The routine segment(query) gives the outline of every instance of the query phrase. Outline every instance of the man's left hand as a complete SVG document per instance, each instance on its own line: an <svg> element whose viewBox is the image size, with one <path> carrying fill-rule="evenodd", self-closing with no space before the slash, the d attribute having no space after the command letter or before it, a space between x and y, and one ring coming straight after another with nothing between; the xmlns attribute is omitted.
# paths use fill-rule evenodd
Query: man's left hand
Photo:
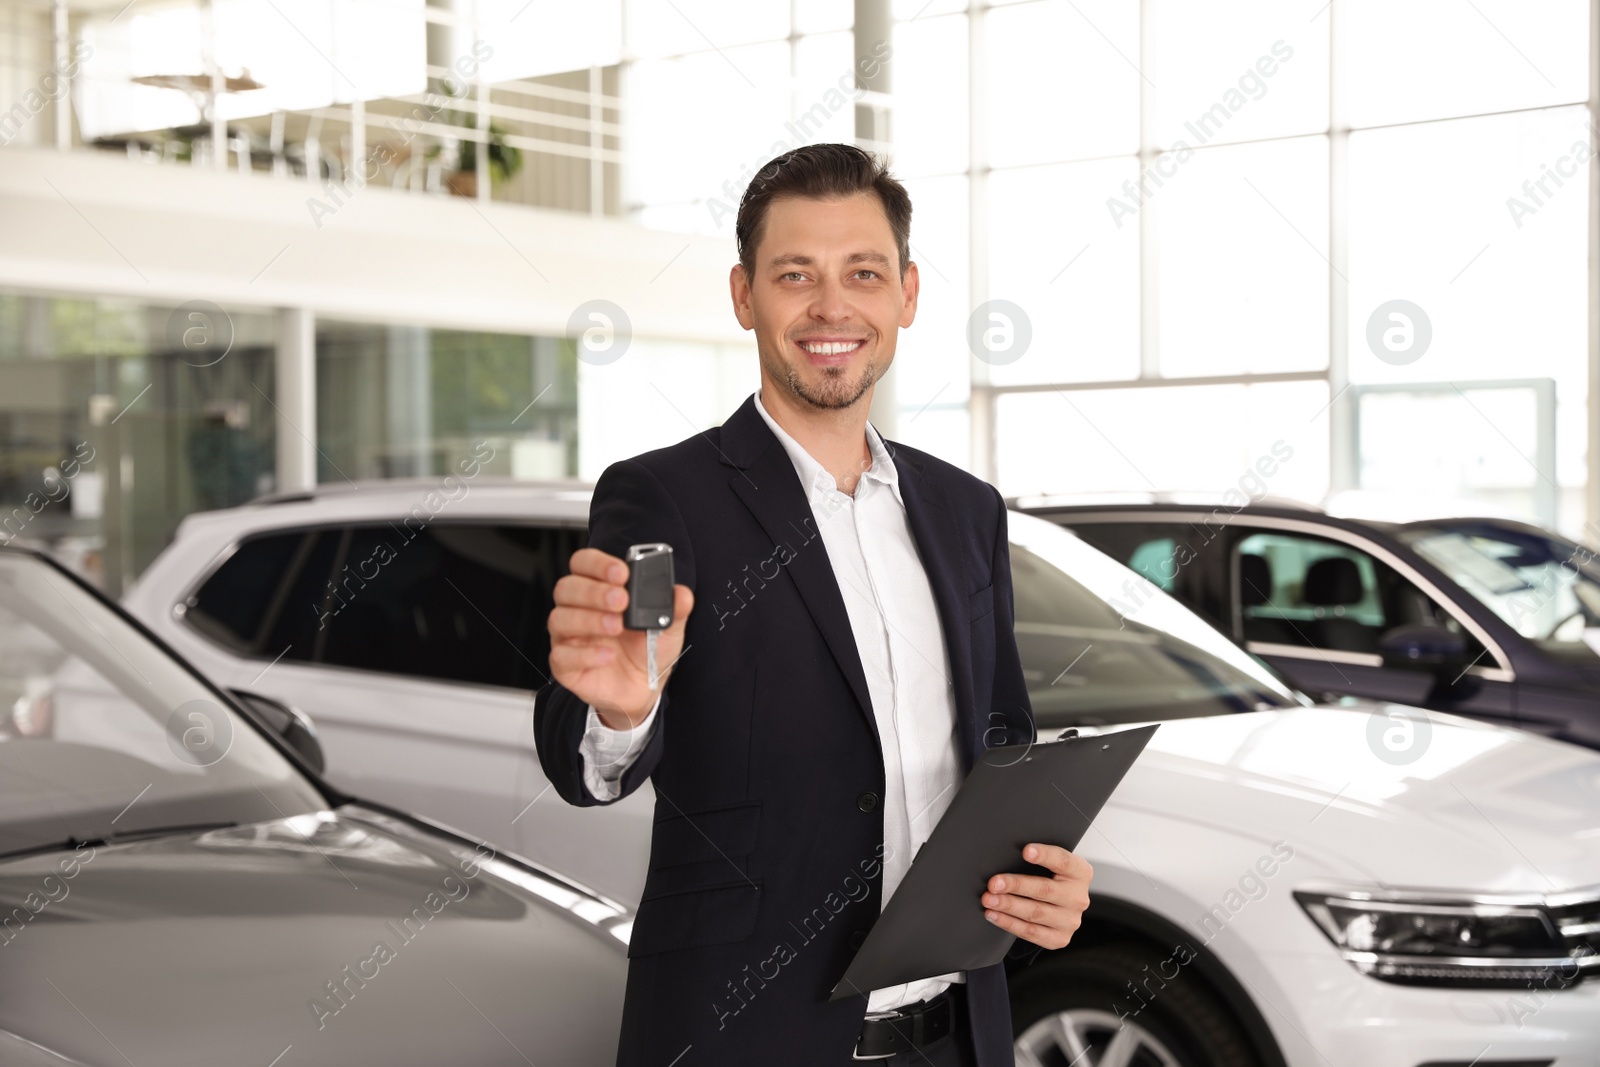
<svg viewBox="0 0 1600 1067"><path fill-rule="evenodd" d="M1065 947L1081 923L1081 916L1089 905L1089 886L1094 872L1088 861L1058 846L1032 843L1023 848L1023 859L1052 870L1052 878L1009 873L992 876L981 899L986 918L1008 932L1052 950Z"/></svg>

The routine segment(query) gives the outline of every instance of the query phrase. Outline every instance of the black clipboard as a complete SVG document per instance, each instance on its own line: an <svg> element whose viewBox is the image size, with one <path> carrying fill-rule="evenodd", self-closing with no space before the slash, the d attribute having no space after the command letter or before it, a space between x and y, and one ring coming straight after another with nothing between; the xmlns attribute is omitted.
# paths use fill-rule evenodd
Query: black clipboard
<svg viewBox="0 0 1600 1067"><path fill-rule="evenodd" d="M900 984L952 972L978 969L1001 962L1017 938L984 918L981 896L990 877L998 873L1051 874L1046 869L1021 859L1021 849L1029 842L1053 843L1074 851L1089 826L1156 731L1158 724L1105 734L986 750L976 761L957 794L924 844L829 998L830 1002Z"/></svg>

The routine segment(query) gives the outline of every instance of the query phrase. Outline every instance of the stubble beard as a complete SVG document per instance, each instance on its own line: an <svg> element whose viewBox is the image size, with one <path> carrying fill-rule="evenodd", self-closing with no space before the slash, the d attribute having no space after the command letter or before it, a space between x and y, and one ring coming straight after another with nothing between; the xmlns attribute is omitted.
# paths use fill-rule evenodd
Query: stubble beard
<svg viewBox="0 0 1600 1067"><path fill-rule="evenodd" d="M763 361L770 377L784 385L790 396L815 409L833 411L848 409L860 401L881 376L879 365L870 358L864 365L859 379L853 381L847 377L848 367L819 367L823 377L821 383L813 385L806 382L794 364L779 357L763 357Z"/></svg>

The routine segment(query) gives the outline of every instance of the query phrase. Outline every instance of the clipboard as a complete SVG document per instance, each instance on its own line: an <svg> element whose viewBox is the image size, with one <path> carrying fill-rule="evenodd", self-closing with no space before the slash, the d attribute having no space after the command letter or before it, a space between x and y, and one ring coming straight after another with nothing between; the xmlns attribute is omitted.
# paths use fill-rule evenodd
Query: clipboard
<svg viewBox="0 0 1600 1067"><path fill-rule="evenodd" d="M952 802L914 858L912 864L829 997L830 1002L919 979L995 965L1004 958L1017 937L986 920L980 898L993 874L1010 872L1050 876L1048 869L1022 860L1020 851L1029 842L1053 843L1074 851L1087 829L1158 728L1158 724L1110 733L1033 744L989 748L978 758Z"/></svg>

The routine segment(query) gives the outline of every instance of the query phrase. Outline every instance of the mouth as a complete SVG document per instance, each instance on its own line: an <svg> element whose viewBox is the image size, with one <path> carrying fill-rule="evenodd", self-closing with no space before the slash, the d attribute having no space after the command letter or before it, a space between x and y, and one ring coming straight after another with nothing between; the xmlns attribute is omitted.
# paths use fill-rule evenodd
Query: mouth
<svg viewBox="0 0 1600 1067"><path fill-rule="evenodd" d="M805 353L812 364L818 366L835 366L847 363L854 354L864 346L865 338L814 338L795 342L796 346Z"/></svg>

